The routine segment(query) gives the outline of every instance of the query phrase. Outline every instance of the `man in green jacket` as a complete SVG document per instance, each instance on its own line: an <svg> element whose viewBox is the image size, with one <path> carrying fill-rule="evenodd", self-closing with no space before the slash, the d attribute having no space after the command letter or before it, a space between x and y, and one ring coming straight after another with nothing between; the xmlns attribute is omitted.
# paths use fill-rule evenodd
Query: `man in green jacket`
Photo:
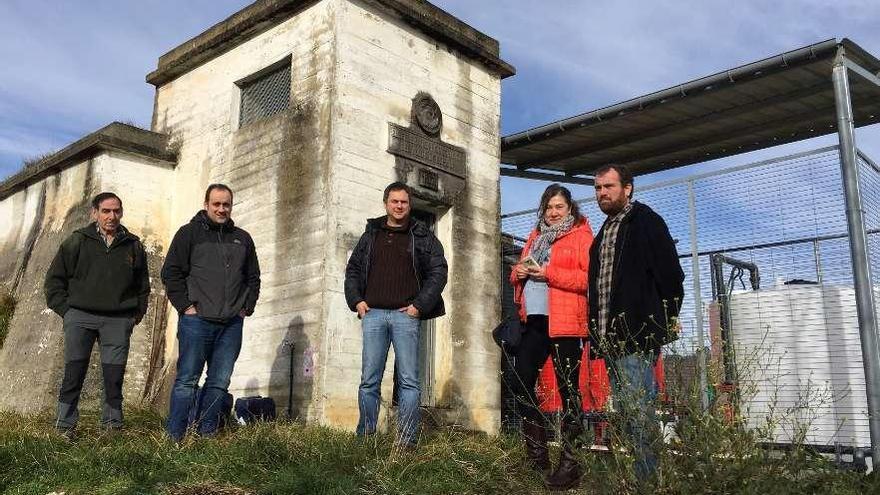
<svg viewBox="0 0 880 495"><path fill-rule="evenodd" d="M130 233L120 222L123 215L122 200L113 192L102 192L93 198L91 214L94 221L86 227L77 230L62 243L47 273L44 286L47 305L63 318L65 370L61 386L55 427L69 438L74 436L78 418L78 403L95 340L99 341L104 387L104 398L101 420L102 428L115 429L122 427L122 386L132 330L146 312L150 286L145 250L138 237Z"/></svg>

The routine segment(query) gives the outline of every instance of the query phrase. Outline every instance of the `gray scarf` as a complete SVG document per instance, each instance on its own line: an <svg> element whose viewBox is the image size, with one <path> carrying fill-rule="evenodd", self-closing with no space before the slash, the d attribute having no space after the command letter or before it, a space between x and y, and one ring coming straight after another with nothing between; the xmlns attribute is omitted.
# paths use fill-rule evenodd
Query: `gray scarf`
<svg viewBox="0 0 880 495"><path fill-rule="evenodd" d="M574 217L570 214L560 222L554 225L548 225L545 220L541 220L538 225L538 234L531 246L530 253L535 260L541 265L546 264L549 258L551 244L561 235L566 233L571 230L574 225Z"/></svg>

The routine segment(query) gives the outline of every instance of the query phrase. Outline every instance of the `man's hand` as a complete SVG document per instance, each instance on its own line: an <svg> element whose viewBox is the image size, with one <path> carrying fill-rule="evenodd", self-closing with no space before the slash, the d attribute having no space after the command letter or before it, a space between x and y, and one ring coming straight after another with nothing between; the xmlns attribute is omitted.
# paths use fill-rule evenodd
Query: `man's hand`
<svg viewBox="0 0 880 495"><path fill-rule="evenodd" d="M407 306L399 309L400 312L404 312L408 315L412 317L417 319L421 316L419 310L413 305L411 304Z"/></svg>
<svg viewBox="0 0 880 495"><path fill-rule="evenodd" d="M241 318L245 318L247 315L246 310L243 309L239 311L239 315Z"/></svg>
<svg viewBox="0 0 880 495"><path fill-rule="evenodd" d="M534 280L539 281L546 281L546 265L539 268L531 268L527 270L527 275Z"/></svg>
<svg viewBox="0 0 880 495"><path fill-rule="evenodd" d="M356 305L356 309L358 316L359 319L362 319L366 313L370 311L370 309L368 305L365 301L361 301Z"/></svg>
<svg viewBox="0 0 880 495"><path fill-rule="evenodd" d="M514 266L514 271L515 275L518 280L522 280L528 277L529 273L523 264L519 263Z"/></svg>
<svg viewBox="0 0 880 495"><path fill-rule="evenodd" d="M195 307L195 305L191 305L185 309L184 314L187 315L197 315L197 311Z"/></svg>

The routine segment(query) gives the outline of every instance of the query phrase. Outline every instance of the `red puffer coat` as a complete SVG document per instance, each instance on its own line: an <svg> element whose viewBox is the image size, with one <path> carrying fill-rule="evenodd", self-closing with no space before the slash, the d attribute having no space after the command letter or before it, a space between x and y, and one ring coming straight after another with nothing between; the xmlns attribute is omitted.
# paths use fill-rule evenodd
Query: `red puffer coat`
<svg viewBox="0 0 880 495"><path fill-rule="evenodd" d="M585 218L566 233L558 237L551 246L551 256L545 271L548 286L549 334L551 338L560 337L588 337L588 318L587 283L590 247L593 239L592 229ZM514 288L514 301L519 307L521 321L527 320L522 299L525 280L518 280L513 270L509 279ZM522 251L521 259L527 256L534 240L539 232L533 229Z"/></svg>

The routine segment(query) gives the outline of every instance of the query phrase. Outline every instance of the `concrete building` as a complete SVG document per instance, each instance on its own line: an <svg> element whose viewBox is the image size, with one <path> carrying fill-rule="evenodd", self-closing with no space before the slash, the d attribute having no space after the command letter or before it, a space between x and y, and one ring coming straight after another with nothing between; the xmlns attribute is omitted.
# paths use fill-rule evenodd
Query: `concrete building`
<svg viewBox="0 0 880 495"><path fill-rule="evenodd" d="M146 77L156 88L152 132L114 123L0 183L0 276L20 301L5 345L0 352L0 408L33 411L53 405L61 370L60 320L44 307L42 277L61 239L86 222L88 198L104 189L119 192L125 204L125 225L144 238L150 251L154 293L148 317L137 327L126 383L127 403L164 407L176 355L176 314L165 299L157 273L172 235L201 207L203 189L211 182L223 182L235 189L234 220L254 235L263 275L263 291L254 316L245 322L245 339L230 391L235 395L270 394L283 409L287 401L289 365L293 365L293 412L309 421L352 429L357 420L356 389L359 381L361 337L359 321L346 307L342 291L345 263L368 217L382 215L381 192L390 181L404 180L416 190L418 215L430 221L447 252L450 268L447 315L426 326L423 336L423 401L437 421L492 432L499 427L499 358L489 332L499 318L500 235L499 231L500 81L514 72L499 56L498 43L423 0L260 0L160 57L157 69ZM383 397L391 401L391 368L389 364ZM99 382L97 368L89 374L93 385Z"/></svg>

